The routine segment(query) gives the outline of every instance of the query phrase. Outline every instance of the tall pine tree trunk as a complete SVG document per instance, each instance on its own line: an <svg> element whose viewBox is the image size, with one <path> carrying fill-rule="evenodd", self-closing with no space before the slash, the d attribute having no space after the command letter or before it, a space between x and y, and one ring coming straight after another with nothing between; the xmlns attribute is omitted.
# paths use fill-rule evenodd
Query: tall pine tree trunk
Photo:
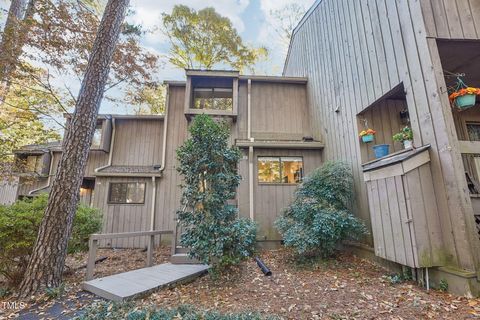
<svg viewBox="0 0 480 320"><path fill-rule="evenodd" d="M110 65L129 0L109 0L104 13L88 63L87 68L78 97L75 110L64 138L63 147L63 152L55 178L53 182L48 202L33 251L23 280L19 289L20 297L26 297L45 287L56 287L60 285L63 273L68 242L71 232L73 220L79 200L79 192L83 177L89 150L96 124L100 104L109 72Z"/></svg>
<svg viewBox="0 0 480 320"><path fill-rule="evenodd" d="M29 29L35 10L35 0L12 0L7 17L0 44L0 104L4 101L10 86L10 79L18 64L18 61L27 38Z"/></svg>

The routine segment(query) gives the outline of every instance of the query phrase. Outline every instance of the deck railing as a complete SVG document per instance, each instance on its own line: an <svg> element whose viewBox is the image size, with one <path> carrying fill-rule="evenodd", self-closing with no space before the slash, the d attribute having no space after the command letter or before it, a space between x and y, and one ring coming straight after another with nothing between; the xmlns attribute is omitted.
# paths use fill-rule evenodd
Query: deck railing
<svg viewBox="0 0 480 320"><path fill-rule="evenodd" d="M94 273L95 263L99 240L124 238L133 237L145 236L149 237L147 248L147 254L146 263L147 267L153 266L153 260L154 238L156 235L160 235L160 243L161 241L161 236L167 234L173 234L173 230L154 230L152 231L126 232L122 233L95 234L91 234L89 241L89 251L87 264L86 279L87 281L93 279Z"/></svg>

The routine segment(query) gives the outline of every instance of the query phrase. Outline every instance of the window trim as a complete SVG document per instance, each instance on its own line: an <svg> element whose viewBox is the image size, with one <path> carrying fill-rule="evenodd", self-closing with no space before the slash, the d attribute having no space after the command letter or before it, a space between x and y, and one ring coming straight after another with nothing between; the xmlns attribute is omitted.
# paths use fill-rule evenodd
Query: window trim
<svg viewBox="0 0 480 320"><path fill-rule="evenodd" d="M257 183L258 185L267 186L296 186L300 184L303 180L304 176L304 158L302 155L294 156L289 155L289 156L284 155L284 156L261 155L257 155L256 164L256 170L257 174L256 175ZM302 175L301 180L302 181L293 183L275 182L262 182L259 180L258 167L259 158L275 158L279 159L280 165L280 180L282 176L282 158L301 158L302 168Z"/></svg>
<svg viewBox="0 0 480 320"><path fill-rule="evenodd" d="M108 183L108 191L107 204L110 205L145 205L146 195L147 183L145 182L118 182L112 181ZM117 202L111 201L112 184L143 184L144 186L143 198L143 202L134 202L130 203L124 202Z"/></svg>

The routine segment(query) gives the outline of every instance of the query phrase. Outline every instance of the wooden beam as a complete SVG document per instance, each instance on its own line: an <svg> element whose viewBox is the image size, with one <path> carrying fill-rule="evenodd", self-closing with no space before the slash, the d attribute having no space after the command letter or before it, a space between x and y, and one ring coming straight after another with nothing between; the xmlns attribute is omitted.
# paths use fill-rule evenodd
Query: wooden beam
<svg viewBox="0 0 480 320"><path fill-rule="evenodd" d="M257 148L280 149L324 149L324 143L316 141L312 142L296 141L258 141L237 140L235 144L240 148L247 148L252 147Z"/></svg>
<svg viewBox="0 0 480 320"><path fill-rule="evenodd" d="M480 141L463 141L461 140L459 141L460 153L465 154L480 154Z"/></svg>
<svg viewBox="0 0 480 320"><path fill-rule="evenodd" d="M95 240L114 239L131 237L146 236L158 235L167 234L173 234L173 230L156 230L152 231L147 231L131 232L117 233L97 234L93 234L90 236L90 240Z"/></svg>

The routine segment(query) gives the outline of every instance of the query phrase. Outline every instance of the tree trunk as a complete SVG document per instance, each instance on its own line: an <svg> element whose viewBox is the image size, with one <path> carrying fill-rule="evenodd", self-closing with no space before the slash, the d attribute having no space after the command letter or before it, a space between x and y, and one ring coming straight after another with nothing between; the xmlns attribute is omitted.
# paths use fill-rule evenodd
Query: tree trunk
<svg viewBox="0 0 480 320"><path fill-rule="evenodd" d="M35 11L35 0L29 0L27 5L27 0L12 0L7 17L0 45L0 105L5 99L10 85L9 81L18 64L18 61L27 37L30 24L30 19L32 19Z"/></svg>
<svg viewBox="0 0 480 320"><path fill-rule="evenodd" d="M19 288L19 296L27 297L46 287L58 287L61 283L65 260L68 241L71 233L73 219L75 214L79 199L79 192L83 177L89 150L96 125L98 113L109 71L110 65L129 0L109 0L106 7L93 47L72 118L63 141L63 152L51 190L48 202L33 251L23 280Z"/></svg>

